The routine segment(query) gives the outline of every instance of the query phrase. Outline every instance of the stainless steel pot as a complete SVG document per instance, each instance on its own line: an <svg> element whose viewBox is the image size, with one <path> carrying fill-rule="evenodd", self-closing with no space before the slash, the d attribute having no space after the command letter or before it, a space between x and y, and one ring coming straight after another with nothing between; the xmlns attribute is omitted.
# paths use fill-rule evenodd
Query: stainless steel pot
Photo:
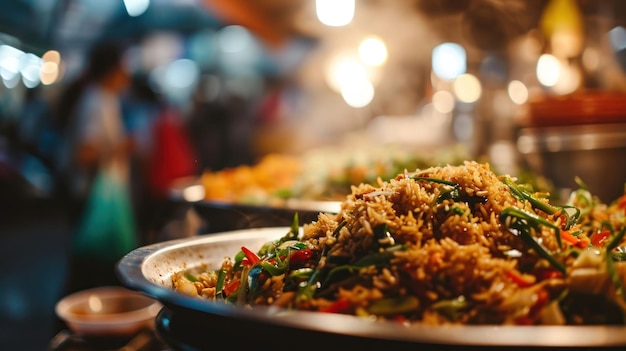
<svg viewBox="0 0 626 351"><path fill-rule="evenodd" d="M531 170L537 174L545 176L553 182L557 191L564 195L577 188L575 178L578 177L589 187L590 191L606 203L613 201L623 194L626 181L626 94L620 92L602 91L582 91L562 96L552 96L548 95L536 97L528 103L526 113L521 113L520 128L517 141L518 150Z"/></svg>
<svg viewBox="0 0 626 351"><path fill-rule="evenodd" d="M575 181L575 177L579 177L589 188L591 192L607 203L615 200L624 193L624 188L626 181L626 124L610 123L612 124L592 124L561 126L533 127L521 129L517 142L518 149L523 156L531 170L546 177L552 181L557 190L566 193L578 187Z"/></svg>

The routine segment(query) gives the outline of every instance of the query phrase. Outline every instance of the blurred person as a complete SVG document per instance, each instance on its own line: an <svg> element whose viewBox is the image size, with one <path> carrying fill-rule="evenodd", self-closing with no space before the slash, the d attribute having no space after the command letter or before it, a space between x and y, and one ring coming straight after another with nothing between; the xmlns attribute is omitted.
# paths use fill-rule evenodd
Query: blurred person
<svg viewBox="0 0 626 351"><path fill-rule="evenodd" d="M160 241L194 235L197 226L191 204L171 197L171 192L175 187L198 179L201 171L198 161L198 151L191 142L190 135L179 107L170 103L165 102L152 127L152 135L153 145L146 163L144 180L147 191L144 203L144 217L148 230L146 239L150 242ZM174 223L182 223L182 227Z"/></svg>
<svg viewBox="0 0 626 351"><path fill-rule="evenodd" d="M198 159L198 168L202 171L208 170L213 171L221 170L230 164L228 159L229 155L229 143L228 136L231 118L230 113L219 95L219 88L212 88L209 80L202 80L198 86L192 98L192 107L187 118L186 127L189 132L189 137L190 141L197 153ZM212 89L218 91L213 93Z"/></svg>
<svg viewBox="0 0 626 351"><path fill-rule="evenodd" d="M134 147L134 142L127 134L124 126L121 108L121 96L129 84L129 75L123 65L123 47L117 43L99 43L90 51L87 65L77 79L70 83L61 96L57 108L57 121L65 136L65 144L60 151L58 160L61 175L65 178L67 190L79 204L84 200L90 189L90 184L99 168L114 162L125 162Z"/></svg>
<svg viewBox="0 0 626 351"><path fill-rule="evenodd" d="M118 284L113 267L118 259L138 245L134 214L130 191L130 158L136 145L125 129L121 107L121 97L130 83L129 75L123 63L124 47L118 43L102 43L95 46L90 53L87 66L77 80L70 84L59 101L58 118L65 128L66 144L60 156L61 175L65 180L66 190L73 208L72 222L75 227L71 240L70 251L70 269L67 285L67 293L95 286Z"/></svg>
<svg viewBox="0 0 626 351"><path fill-rule="evenodd" d="M134 143L134 149L130 159L131 167L131 191L137 222L137 228L140 235L141 244L151 243L153 227L153 192L147 180L149 175L148 167L155 145L153 129L164 107L163 97L151 88L147 76L140 74L136 74L131 78L131 82L122 102L122 108L126 131L132 136Z"/></svg>

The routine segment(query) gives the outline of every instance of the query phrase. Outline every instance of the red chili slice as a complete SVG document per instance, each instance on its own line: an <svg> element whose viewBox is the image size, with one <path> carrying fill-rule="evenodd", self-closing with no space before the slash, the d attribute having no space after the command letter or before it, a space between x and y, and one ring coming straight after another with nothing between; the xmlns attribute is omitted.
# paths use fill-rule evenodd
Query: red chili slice
<svg viewBox="0 0 626 351"><path fill-rule="evenodd" d="M238 279L237 279L230 282L224 286L223 291L225 296L228 296L237 291L240 285L241 281Z"/></svg>
<svg viewBox="0 0 626 351"><path fill-rule="evenodd" d="M590 239L593 246L600 247L604 247L606 244L610 236L610 232L609 230L605 230L596 233L592 235Z"/></svg>
<svg viewBox="0 0 626 351"><path fill-rule="evenodd" d="M331 305L326 307L319 310L320 312L333 313L338 313L347 312L351 308L352 304L347 298L343 298L336 301L332 304Z"/></svg>
<svg viewBox="0 0 626 351"><path fill-rule="evenodd" d="M311 258L313 254L312 250L308 248L303 249L291 252L289 259L290 259L290 264L302 264L307 261Z"/></svg>
<svg viewBox="0 0 626 351"><path fill-rule="evenodd" d="M533 285L534 283L524 278L519 272L515 271L506 271L505 274L516 284L521 287L527 287Z"/></svg>
<svg viewBox="0 0 626 351"><path fill-rule="evenodd" d="M249 249L244 246L242 246L241 249L250 263L251 264L253 265L259 261L260 259L258 255Z"/></svg>

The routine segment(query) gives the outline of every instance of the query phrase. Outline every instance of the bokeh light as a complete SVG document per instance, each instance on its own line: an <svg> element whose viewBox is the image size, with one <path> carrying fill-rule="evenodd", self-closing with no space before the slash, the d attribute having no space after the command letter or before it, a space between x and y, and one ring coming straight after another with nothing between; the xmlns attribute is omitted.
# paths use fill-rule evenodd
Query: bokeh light
<svg viewBox="0 0 626 351"><path fill-rule="evenodd" d="M446 91L438 91L433 94L432 101L432 105L435 110L440 113L449 113L454 110L455 105L455 101L454 97L450 92Z"/></svg>
<svg viewBox="0 0 626 351"><path fill-rule="evenodd" d="M567 64L562 64L560 71L561 73L557 82L552 87L553 92L557 93L562 95L571 93L578 89L582 83L582 73L580 69L577 65Z"/></svg>
<svg viewBox="0 0 626 351"><path fill-rule="evenodd" d="M373 99L375 94L375 90L372 84L365 76L361 78L350 81L343 84L341 90L341 94L345 102L350 106L355 108L359 108L367 106Z"/></svg>
<svg viewBox="0 0 626 351"><path fill-rule="evenodd" d="M18 49L8 45L0 45L0 76L6 81L11 81L19 74L20 70L20 61L24 52Z"/></svg>
<svg viewBox="0 0 626 351"><path fill-rule="evenodd" d="M360 59L366 64L370 66L379 66L385 63L388 54L386 46L384 42L380 39L376 37L368 37L362 41L360 45L358 50Z"/></svg>
<svg viewBox="0 0 626 351"><path fill-rule="evenodd" d="M512 102L518 105L522 105L527 102L529 95L528 89L525 84L518 80L514 80L508 83L507 91L508 95Z"/></svg>
<svg viewBox="0 0 626 351"><path fill-rule="evenodd" d="M353 81L362 81L367 80L368 73L363 64L354 56L346 53L342 53L331 58L328 63L325 70L325 78L327 83L332 90L336 92L341 92L345 84L349 84Z"/></svg>
<svg viewBox="0 0 626 351"><path fill-rule="evenodd" d="M536 72L538 81L544 86L548 87L552 87L558 82L560 75L561 70L561 66L558 60L555 56L548 54L542 54L537 63Z"/></svg>
<svg viewBox="0 0 626 351"><path fill-rule="evenodd" d="M454 43L443 43L434 48L432 55L432 68L434 73L440 78L446 80L453 80L458 76L466 72L466 54L465 50L461 45Z"/></svg>
<svg viewBox="0 0 626 351"><path fill-rule="evenodd" d="M472 103L477 101L481 97L482 93L482 87L480 82L477 77L471 74L466 73L458 76L455 80L453 84L455 94L458 99L463 102L468 103Z"/></svg>
<svg viewBox="0 0 626 351"><path fill-rule="evenodd" d="M42 60L37 56L31 53L23 54L20 64L20 72L24 85L29 88L32 88L40 84L40 73L42 65Z"/></svg>
<svg viewBox="0 0 626 351"><path fill-rule="evenodd" d="M59 65L55 63L46 61L42 64L40 72L40 80L43 85L48 85L52 84L58 80L60 74Z"/></svg>
<svg viewBox="0 0 626 351"><path fill-rule="evenodd" d="M142 15L148 8L150 4L150 0L124 0L123 2L126 10L129 16L134 17L136 17Z"/></svg>
<svg viewBox="0 0 626 351"><path fill-rule="evenodd" d="M355 9L355 0L316 0L316 15L319 21L325 25L329 26L338 27L347 25L353 20Z"/></svg>

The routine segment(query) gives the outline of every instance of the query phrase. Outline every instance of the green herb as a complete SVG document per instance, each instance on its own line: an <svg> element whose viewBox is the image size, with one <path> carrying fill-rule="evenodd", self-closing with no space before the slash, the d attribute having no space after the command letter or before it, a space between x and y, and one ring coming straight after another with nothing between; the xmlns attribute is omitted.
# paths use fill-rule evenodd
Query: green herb
<svg viewBox="0 0 626 351"><path fill-rule="evenodd" d="M403 314L411 312L417 310L419 307L419 300L414 296L404 296L400 297L386 298L374 301L367 307L368 312L375 315L390 316Z"/></svg>
<svg viewBox="0 0 626 351"><path fill-rule="evenodd" d="M553 229L556 232L558 245L561 246L560 229L552 223L534 214L529 213L519 209L513 208L506 208L500 215L500 221L518 232L521 239L528 245L541 257L547 260L550 264L564 275L566 274L566 269L564 265L553 257L551 253L538 242L535 239L532 234L532 229L539 230L541 225L547 226Z"/></svg>
<svg viewBox="0 0 626 351"><path fill-rule="evenodd" d="M320 283L321 269L319 262L318 262L308 281L304 282L299 285L296 300L308 300L312 298L316 291L319 287ZM347 221L341 221L338 225L333 232L333 237L338 237L340 231L343 227L347 225ZM320 260L324 259L328 254L328 245L322 250L322 254L320 256Z"/></svg>
<svg viewBox="0 0 626 351"><path fill-rule="evenodd" d="M624 227L618 234L614 236L606 247L605 250L607 269L611 280L616 290L616 294L620 296L626 300L626 298L624 295L624 284L622 280L620 275L615 268L614 259L611 253L621 242L624 237L626 233L626 227Z"/></svg>

